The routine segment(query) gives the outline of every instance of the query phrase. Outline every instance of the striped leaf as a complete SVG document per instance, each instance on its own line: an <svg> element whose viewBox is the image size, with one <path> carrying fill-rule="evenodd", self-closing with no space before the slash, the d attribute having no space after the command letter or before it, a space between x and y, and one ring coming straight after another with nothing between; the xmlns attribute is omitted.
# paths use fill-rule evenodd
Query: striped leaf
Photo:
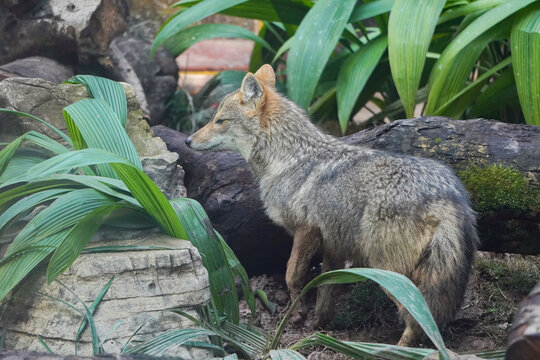
<svg viewBox="0 0 540 360"><path fill-rule="evenodd" d="M408 117L413 117L416 100L416 96L425 62L427 52L440 14L446 1L442 0L396 0L391 10L388 28L388 51L392 76Z"/></svg>
<svg viewBox="0 0 540 360"><path fill-rule="evenodd" d="M275 52L270 45L262 38L256 35L248 29L238 26L227 24L204 24L190 27L172 36L163 43L164 47L174 56L178 56L194 44L203 40L217 38L241 38L251 40L263 47L273 52Z"/></svg>
<svg viewBox="0 0 540 360"><path fill-rule="evenodd" d="M120 123L125 129L127 117L127 102L125 92L123 86L119 83L106 78L89 75L78 75L68 80L69 83L76 83L85 85L89 93L94 99L101 100L107 103L116 114L117 116L116 120L120 121Z"/></svg>
<svg viewBox="0 0 540 360"><path fill-rule="evenodd" d="M337 81L336 92L338 107L338 116L342 134L344 134L354 106L358 98L364 87L385 51L387 46L387 36L381 36L362 47L348 58L341 67L339 72Z"/></svg>
<svg viewBox="0 0 540 360"><path fill-rule="evenodd" d="M305 17L301 23L293 38L287 61L287 84L288 96L300 106L307 110L320 77L347 23L356 2L355 0L318 0Z"/></svg>
<svg viewBox="0 0 540 360"><path fill-rule="evenodd" d="M176 34L188 26L208 16L247 1L245 0L230 0L226 1L220 0L204 0L189 8L180 11L167 21L157 34L152 45L150 53L150 58L154 55L157 48L163 44L167 39ZM180 2L175 5L182 5Z"/></svg>
<svg viewBox="0 0 540 360"><path fill-rule="evenodd" d="M531 125L540 125L540 3L536 3L524 10L518 17L512 27L511 34L511 47L516 85L522 109L526 122Z"/></svg>
<svg viewBox="0 0 540 360"><path fill-rule="evenodd" d="M120 205L113 203L95 209L89 213L71 229L63 240L58 246L49 263L47 271L47 282L50 283L66 270L76 259L81 253L93 236L101 226L105 216L117 209Z"/></svg>

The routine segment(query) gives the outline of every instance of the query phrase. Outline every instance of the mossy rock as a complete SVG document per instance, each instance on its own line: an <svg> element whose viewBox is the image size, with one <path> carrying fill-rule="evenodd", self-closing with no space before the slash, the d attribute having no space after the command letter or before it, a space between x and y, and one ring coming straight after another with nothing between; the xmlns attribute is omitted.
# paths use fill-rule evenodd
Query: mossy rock
<svg viewBox="0 0 540 360"><path fill-rule="evenodd" d="M504 209L529 210L536 211L540 210L540 191L531 188L528 182L518 170L511 167L505 167L498 164L485 166L473 165L462 171L457 172L459 176L471 194L474 206L476 210L482 213Z"/></svg>

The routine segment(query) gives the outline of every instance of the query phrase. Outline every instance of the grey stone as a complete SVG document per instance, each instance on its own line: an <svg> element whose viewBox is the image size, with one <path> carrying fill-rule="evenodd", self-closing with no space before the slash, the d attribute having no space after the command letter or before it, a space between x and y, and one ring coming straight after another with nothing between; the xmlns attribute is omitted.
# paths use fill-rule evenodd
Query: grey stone
<svg viewBox="0 0 540 360"><path fill-rule="evenodd" d="M54 60L46 57L36 56L16 60L0 66L0 82L3 77L16 77L41 78L56 83L60 83L65 81L74 76L73 69Z"/></svg>
<svg viewBox="0 0 540 360"><path fill-rule="evenodd" d="M187 195L187 191L183 184L184 182L184 170L178 163L178 154L170 152L165 154L141 158L144 172L149 176L165 195L169 199L184 197Z"/></svg>
<svg viewBox="0 0 540 360"><path fill-rule="evenodd" d="M152 125L162 123L167 103L177 88L178 70L174 57L162 49L159 49L151 60L149 60L149 55L151 47L151 41L136 38L128 36L119 36L112 41L109 51L109 58L112 64L110 70L116 79L129 83L135 91L139 102L144 113L149 115L149 120Z"/></svg>
<svg viewBox="0 0 540 360"><path fill-rule="evenodd" d="M125 0L92 0L82 1L60 0L45 0L43 1L30 1L25 4L21 2L13 2L5 4L0 4L0 31L2 35L0 43L0 63L12 61L19 58L38 55L59 59L64 58L77 58L80 63L88 63L93 59L98 59L107 56L110 42L126 30L128 11Z"/></svg>
<svg viewBox="0 0 540 360"><path fill-rule="evenodd" d="M197 250L187 241L175 239L159 234L153 234L136 238L115 242L115 244L148 245L174 248L174 250L159 250L85 254L81 255L65 273L58 278L67 288L72 289L88 307L109 280L114 276L114 280L94 315L95 324L101 340L107 340L103 348L109 352L119 352L125 342L141 324L145 324L137 336L137 340L148 340L168 330L190 327L194 325L191 321L166 309L179 308L197 318L193 307L206 304L210 298L208 275ZM8 311L6 345L7 349L23 349L29 351L43 351L42 345L36 340L39 334L55 353L72 354L74 350L74 339L81 321L81 316L60 302L44 295L60 298L82 311L82 306L74 296L57 282L46 285L44 275L36 274L22 287ZM166 355L192 359L202 359L212 357L206 350L180 347L166 353ZM90 331L86 330L81 338L78 353L89 356L92 352ZM111 242L102 242L94 245L105 245ZM115 325L119 326L110 333Z"/></svg>

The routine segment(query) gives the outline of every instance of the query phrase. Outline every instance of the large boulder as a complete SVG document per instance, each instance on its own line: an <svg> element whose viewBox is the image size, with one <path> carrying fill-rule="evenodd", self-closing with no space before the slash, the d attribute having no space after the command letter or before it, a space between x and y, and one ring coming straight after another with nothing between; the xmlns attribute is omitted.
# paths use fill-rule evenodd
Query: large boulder
<svg viewBox="0 0 540 360"><path fill-rule="evenodd" d="M107 55L111 41L126 30L127 24L128 9L124 0L90 0L84 1L54 0L34 1L9 1L0 3L0 64L6 63L19 58L38 55L61 59L75 58L81 63L86 64L90 61Z"/></svg>
<svg viewBox="0 0 540 360"><path fill-rule="evenodd" d="M115 240L114 245L134 245L167 247L171 250L134 251L87 254L81 255L65 273L57 278L65 287L57 281L47 285L43 274L34 274L17 293L7 311L7 329L5 343L6 349L24 349L28 351L43 351L38 336L56 353L73 355L75 347L75 337L82 319L81 315L54 298L60 299L75 306L84 313L83 305L66 288L70 289L89 307L108 281L115 277L93 316L105 352L118 354L124 344L140 325L144 325L134 340L147 340L169 330L195 326L191 321L166 309L178 308L197 318L194 307L204 305L211 299L207 271L202 265L200 255L190 242L172 238L151 231L127 240ZM179 347L169 351L167 355L190 359L202 359L211 357L210 353L199 349ZM91 333L87 328L79 342L78 355L92 355ZM121 237L122 233L113 234L105 232L100 235L102 240ZM95 246L110 244L110 240Z"/></svg>

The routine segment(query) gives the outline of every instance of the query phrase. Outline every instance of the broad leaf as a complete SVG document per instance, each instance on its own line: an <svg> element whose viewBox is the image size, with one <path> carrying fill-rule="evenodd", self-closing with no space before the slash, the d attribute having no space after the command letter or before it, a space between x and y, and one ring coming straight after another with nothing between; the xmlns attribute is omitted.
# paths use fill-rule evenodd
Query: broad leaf
<svg viewBox="0 0 540 360"><path fill-rule="evenodd" d="M531 125L540 125L540 2L532 5L519 15L514 24L511 31L511 45L515 80L521 106L526 122Z"/></svg>
<svg viewBox="0 0 540 360"><path fill-rule="evenodd" d="M352 0L318 0L304 18L293 38L287 61L287 82L288 96L306 110L311 101L321 74L343 31L356 1Z"/></svg>
<svg viewBox="0 0 540 360"><path fill-rule="evenodd" d="M170 19L166 23L159 31L155 38L150 53L151 58L159 46L163 44L167 39L176 34L188 26L208 16L244 2L247 0L230 0L226 1L220 0L205 0L177 13ZM180 2L178 5L182 5Z"/></svg>
<svg viewBox="0 0 540 360"><path fill-rule="evenodd" d="M442 0L420 0L416 1L402 0L396 0L391 11L388 28L388 49L390 65L393 78L408 117L413 117L416 101L415 97L419 86L428 48L432 38L438 18L446 1Z"/></svg>
<svg viewBox="0 0 540 360"><path fill-rule="evenodd" d="M116 118L125 129L127 118L127 102L125 92L123 86L119 83L106 78L89 75L78 75L68 80L71 83L77 83L85 85L90 95L95 99L104 101L111 107L117 116Z"/></svg>
<svg viewBox="0 0 540 360"><path fill-rule="evenodd" d="M343 65L340 70L337 81L337 91L336 93L338 105L338 113L339 121L342 133L344 134L353 108L358 98L369 78L379 62L387 46L387 36L382 36L362 47L348 58Z"/></svg>
<svg viewBox="0 0 540 360"><path fill-rule="evenodd" d="M261 46L273 52L275 52L270 45L262 38L256 35L248 29L239 26L227 24L204 24L190 27L172 36L164 42L164 46L173 56L177 56L186 50L191 46L196 43L203 40L217 38L242 38L254 41Z"/></svg>

